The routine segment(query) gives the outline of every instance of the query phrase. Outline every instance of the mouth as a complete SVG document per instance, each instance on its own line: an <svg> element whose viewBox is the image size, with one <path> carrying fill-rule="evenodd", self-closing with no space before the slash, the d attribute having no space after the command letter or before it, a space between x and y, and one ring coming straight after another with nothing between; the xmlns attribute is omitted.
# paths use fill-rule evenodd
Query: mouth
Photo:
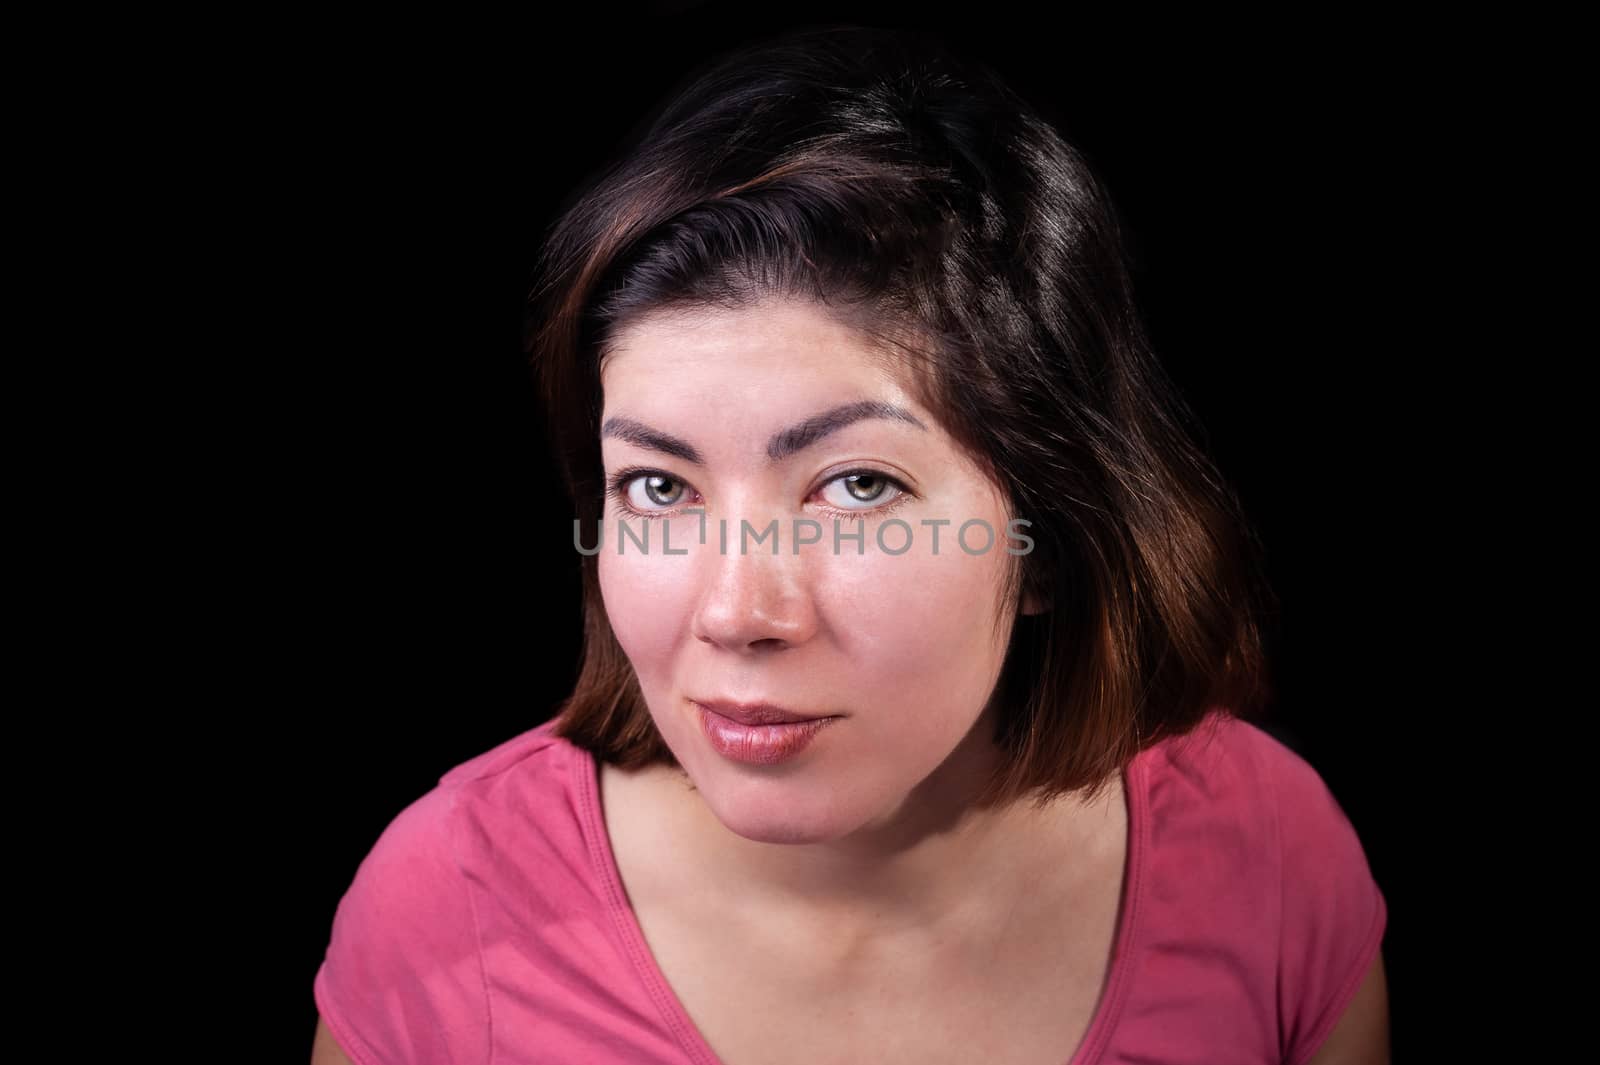
<svg viewBox="0 0 1600 1065"><path fill-rule="evenodd" d="M743 703L719 700L706 700L690 699L698 706L731 721L750 726L783 724L823 720L842 715L809 713L791 710L768 703Z"/></svg>
<svg viewBox="0 0 1600 1065"><path fill-rule="evenodd" d="M815 715L763 703L743 703L689 700L696 707L700 730L713 750L726 759L756 767L772 767L797 757L812 744L818 735L831 727L833 721L842 719L843 715Z"/></svg>

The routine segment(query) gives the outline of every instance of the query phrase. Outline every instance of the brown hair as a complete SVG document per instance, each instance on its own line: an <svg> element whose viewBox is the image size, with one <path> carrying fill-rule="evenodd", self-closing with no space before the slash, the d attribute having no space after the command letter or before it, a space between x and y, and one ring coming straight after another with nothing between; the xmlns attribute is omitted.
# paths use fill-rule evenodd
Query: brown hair
<svg viewBox="0 0 1600 1065"><path fill-rule="evenodd" d="M996 742L1005 755L979 805L1097 789L1146 745L1193 730L1211 710L1247 717L1271 698L1262 625L1277 603L1262 573L1260 544L1232 491L1200 446L1197 421L1154 357L1135 306L1116 209L1080 154L991 71L919 32L830 25L792 32L718 57L658 108L613 165L580 189L547 234L530 303L528 343L546 409L551 446L576 508L577 536L592 545L605 506L599 432L601 361L618 329L651 311L750 306L772 296L817 302L876 344L916 360L919 399L1006 492L1034 542L1007 583L1007 603L1029 590L1049 609L1017 618L996 691ZM655 727L600 597L596 555L582 554L584 653L574 692L559 706L558 734L615 765L678 764Z"/></svg>

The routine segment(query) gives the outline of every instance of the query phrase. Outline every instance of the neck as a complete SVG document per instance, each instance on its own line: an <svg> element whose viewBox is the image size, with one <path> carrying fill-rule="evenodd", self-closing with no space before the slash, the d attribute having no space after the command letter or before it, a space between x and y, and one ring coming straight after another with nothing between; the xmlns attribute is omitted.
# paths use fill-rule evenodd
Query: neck
<svg viewBox="0 0 1600 1065"><path fill-rule="evenodd" d="M984 942L994 937L998 926L1056 885L1091 839L1089 831L1103 821L1074 797L1055 800L1041 810L1028 801L975 811L969 802L999 755L980 726L891 812L843 837L820 843L781 844L753 841L729 832L678 771L666 837L685 847L692 859L675 862L683 879L661 887L696 906L711 906L720 921L760 929L778 924L796 928L825 928L834 947L850 955L878 942ZM1119 787L1095 802L1095 810L1121 798Z"/></svg>

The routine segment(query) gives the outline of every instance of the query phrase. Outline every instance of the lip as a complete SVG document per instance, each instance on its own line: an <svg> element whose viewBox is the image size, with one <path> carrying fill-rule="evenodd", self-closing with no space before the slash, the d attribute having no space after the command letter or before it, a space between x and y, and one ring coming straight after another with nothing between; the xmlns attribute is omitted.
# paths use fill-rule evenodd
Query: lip
<svg viewBox="0 0 1600 1065"><path fill-rule="evenodd" d="M770 703L740 703L728 701L713 701L690 699L697 705L731 721L750 726L785 724L828 719L840 715L810 714L788 710Z"/></svg>
<svg viewBox="0 0 1600 1065"><path fill-rule="evenodd" d="M765 704L705 704L689 700L696 708L700 729L714 750L729 760L755 766L773 766L796 757L810 745L817 735L843 716L837 715L806 717ZM714 706L725 706L732 712L754 717L781 717L778 722L748 724L736 717L726 716Z"/></svg>

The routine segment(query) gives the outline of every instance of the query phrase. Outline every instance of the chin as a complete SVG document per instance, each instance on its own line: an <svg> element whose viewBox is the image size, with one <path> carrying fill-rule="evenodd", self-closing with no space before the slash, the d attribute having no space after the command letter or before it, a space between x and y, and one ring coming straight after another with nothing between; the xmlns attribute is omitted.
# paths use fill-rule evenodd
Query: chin
<svg viewBox="0 0 1600 1065"><path fill-rule="evenodd" d="M754 842L781 844L803 844L827 842L845 836L860 826L821 796L815 796L812 804L800 806L779 794L750 797L740 795L742 789L734 788L714 801L708 800L708 806L723 826L736 835ZM706 797L709 793L702 786L700 793Z"/></svg>
<svg viewBox="0 0 1600 1065"><path fill-rule="evenodd" d="M837 837L839 833L825 833L819 834L799 826L787 824L764 824L741 830L741 826L729 825L723 824L736 834L749 841L768 844L787 845L813 844L826 842Z"/></svg>

